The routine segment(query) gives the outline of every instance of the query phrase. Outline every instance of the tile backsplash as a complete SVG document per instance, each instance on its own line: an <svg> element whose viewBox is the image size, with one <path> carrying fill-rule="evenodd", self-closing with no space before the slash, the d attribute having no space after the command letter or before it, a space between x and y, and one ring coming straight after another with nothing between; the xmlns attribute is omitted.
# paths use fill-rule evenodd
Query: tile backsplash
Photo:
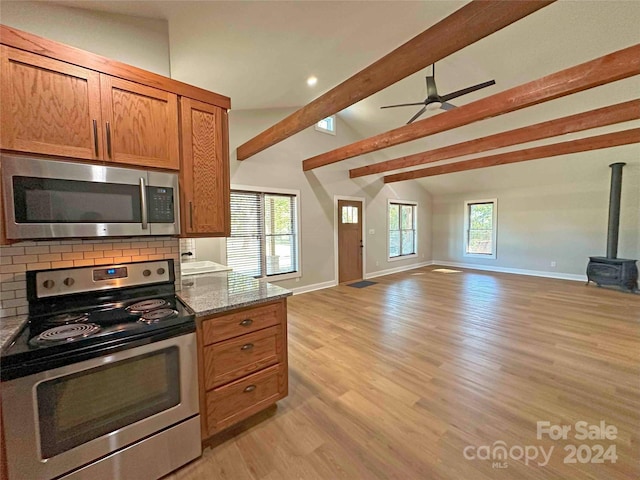
<svg viewBox="0 0 640 480"><path fill-rule="evenodd" d="M197 259L196 250L196 240L193 238L180 238L179 242L181 253L185 253L190 252L193 254L181 259L181 261L192 261Z"/></svg>
<svg viewBox="0 0 640 480"><path fill-rule="evenodd" d="M135 238L88 240L34 241L16 243L9 246L0 246L0 318L20 314L26 314L28 310L26 295L26 271L122 263L148 260L173 259L176 271L176 277L179 278L180 256L179 239L170 237L135 237Z"/></svg>

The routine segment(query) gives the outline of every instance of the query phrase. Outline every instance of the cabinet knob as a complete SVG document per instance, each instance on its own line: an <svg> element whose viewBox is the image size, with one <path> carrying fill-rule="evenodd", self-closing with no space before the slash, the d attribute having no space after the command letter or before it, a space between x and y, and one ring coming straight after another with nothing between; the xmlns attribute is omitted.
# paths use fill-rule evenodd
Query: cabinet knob
<svg viewBox="0 0 640 480"><path fill-rule="evenodd" d="M251 325L252 325L253 321L252 319L245 319L239 323L240 326L247 327Z"/></svg>
<svg viewBox="0 0 640 480"><path fill-rule="evenodd" d="M242 351L251 350L254 346L254 344L250 343L244 344L241 348Z"/></svg>
<svg viewBox="0 0 640 480"><path fill-rule="evenodd" d="M253 391L257 388L256 385L252 385L254 384L247 386L244 390L245 393L248 393Z"/></svg>

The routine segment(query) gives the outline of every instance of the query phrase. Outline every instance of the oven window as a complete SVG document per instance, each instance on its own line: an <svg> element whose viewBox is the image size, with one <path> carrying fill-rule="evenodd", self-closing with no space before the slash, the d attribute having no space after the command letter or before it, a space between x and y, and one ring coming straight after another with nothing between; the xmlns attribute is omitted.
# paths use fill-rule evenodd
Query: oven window
<svg viewBox="0 0 640 480"><path fill-rule="evenodd" d="M141 223L140 188L135 185L28 177L15 176L13 180L16 223Z"/></svg>
<svg viewBox="0 0 640 480"><path fill-rule="evenodd" d="M180 400L179 357L178 347L171 347L160 351L43 382L37 386L38 415L42 457L49 458L179 404Z"/></svg>

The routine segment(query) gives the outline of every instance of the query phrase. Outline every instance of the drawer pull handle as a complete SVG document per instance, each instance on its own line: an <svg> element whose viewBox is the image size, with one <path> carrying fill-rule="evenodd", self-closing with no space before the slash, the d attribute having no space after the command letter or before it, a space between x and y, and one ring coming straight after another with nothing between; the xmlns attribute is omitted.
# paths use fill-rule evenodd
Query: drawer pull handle
<svg viewBox="0 0 640 480"><path fill-rule="evenodd" d="M254 344L250 343L246 344L241 347L241 350L245 351L247 350L251 350L254 346Z"/></svg>
<svg viewBox="0 0 640 480"><path fill-rule="evenodd" d="M245 319L239 323L240 326L247 327L251 325L252 325L253 321L252 319Z"/></svg>
<svg viewBox="0 0 640 480"><path fill-rule="evenodd" d="M248 385L244 390L245 393L248 393L253 391L257 388L256 385Z"/></svg>

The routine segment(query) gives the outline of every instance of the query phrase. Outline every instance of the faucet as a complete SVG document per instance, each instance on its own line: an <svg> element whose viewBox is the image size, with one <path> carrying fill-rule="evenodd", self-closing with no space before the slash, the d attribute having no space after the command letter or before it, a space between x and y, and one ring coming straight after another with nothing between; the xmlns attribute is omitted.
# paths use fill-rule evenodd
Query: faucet
<svg viewBox="0 0 640 480"><path fill-rule="evenodd" d="M193 255L193 252L189 251L187 252L181 253L181 257L188 256L189 256L189 257Z"/></svg>

